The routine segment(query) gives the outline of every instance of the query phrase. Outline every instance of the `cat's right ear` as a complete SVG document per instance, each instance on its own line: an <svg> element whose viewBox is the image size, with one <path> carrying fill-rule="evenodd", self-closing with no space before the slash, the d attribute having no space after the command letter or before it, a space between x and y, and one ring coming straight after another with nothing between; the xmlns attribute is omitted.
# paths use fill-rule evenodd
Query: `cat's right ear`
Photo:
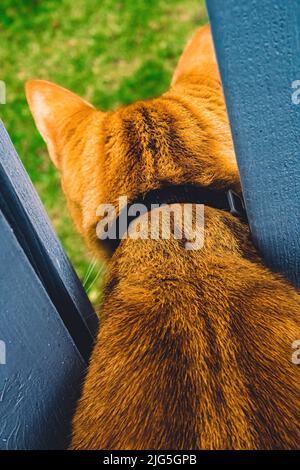
<svg viewBox="0 0 300 470"><path fill-rule="evenodd" d="M172 79L172 85L175 85L181 78L193 73L201 72L203 70L213 78L219 79L219 75L210 26L208 24L199 28L195 32L187 44L180 58Z"/></svg>
<svg viewBox="0 0 300 470"><path fill-rule="evenodd" d="M59 154L62 143L62 132L66 124L70 121L76 119L80 111L87 112L94 110L93 106L72 92L53 83L42 80L31 80L26 83L26 97L37 127L47 145L50 156L55 165L59 168Z"/></svg>

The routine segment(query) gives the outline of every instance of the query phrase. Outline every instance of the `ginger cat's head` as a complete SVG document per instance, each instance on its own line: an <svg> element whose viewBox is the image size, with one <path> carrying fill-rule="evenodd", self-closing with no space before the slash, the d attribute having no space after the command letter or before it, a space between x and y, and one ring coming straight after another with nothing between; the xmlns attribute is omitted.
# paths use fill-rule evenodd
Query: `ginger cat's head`
<svg viewBox="0 0 300 470"><path fill-rule="evenodd" d="M166 185L187 183L239 189L239 179L211 37L210 29L207 25L196 32L187 46L175 71L170 89L158 99L137 102L110 112L102 112L71 92L47 81L32 80L27 83L26 90L27 98L38 129L47 144L50 157L61 173L62 186L75 224L89 246L99 249L95 228L99 219L96 214L99 204L117 204L118 197L126 195L129 202L150 190Z"/></svg>

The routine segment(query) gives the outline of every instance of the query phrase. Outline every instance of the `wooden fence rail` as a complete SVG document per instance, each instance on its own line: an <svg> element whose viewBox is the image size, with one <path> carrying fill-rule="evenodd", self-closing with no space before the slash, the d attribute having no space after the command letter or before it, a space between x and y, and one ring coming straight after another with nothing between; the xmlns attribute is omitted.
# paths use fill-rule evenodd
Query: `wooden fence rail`
<svg viewBox="0 0 300 470"><path fill-rule="evenodd" d="M248 215L254 240L260 249L267 263L274 269L284 273L296 286L300 287L300 124L300 105L297 100L297 80L300 80L300 2L296 0L207 0L207 4L232 132Z"/></svg>
<svg viewBox="0 0 300 470"><path fill-rule="evenodd" d="M41 204L1 122L0 124L0 336L2 356L0 360L0 449L49 449L65 447L68 442L71 418L81 387L97 324L96 316L71 265L66 257Z"/></svg>

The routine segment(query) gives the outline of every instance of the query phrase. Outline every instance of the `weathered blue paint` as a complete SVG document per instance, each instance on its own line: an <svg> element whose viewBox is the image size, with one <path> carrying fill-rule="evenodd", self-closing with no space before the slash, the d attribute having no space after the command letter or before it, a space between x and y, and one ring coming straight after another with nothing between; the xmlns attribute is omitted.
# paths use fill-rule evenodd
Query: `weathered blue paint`
<svg viewBox="0 0 300 470"><path fill-rule="evenodd" d="M45 449L66 447L70 436L71 419L84 377L87 361L92 348L97 322L95 314L74 271L64 253L57 239L36 193L2 125L0 123L0 356L0 449Z"/></svg>
<svg viewBox="0 0 300 470"><path fill-rule="evenodd" d="M32 185L24 168L3 126L0 121L0 208L14 231L18 240L46 289L47 293L58 310L66 326L69 330L83 356L88 360L97 326L97 319L85 293L56 236L35 190Z"/></svg>
<svg viewBox="0 0 300 470"><path fill-rule="evenodd" d="M85 363L37 275L2 213L0 211L0 341L5 344L6 353L5 364L0 362L0 449L50 449L66 447L69 439L71 418L84 376Z"/></svg>
<svg viewBox="0 0 300 470"><path fill-rule="evenodd" d="M254 240L260 249L267 263L273 268L284 273L295 285L300 286L300 104L293 104L292 95L295 91L292 87L293 82L300 79L300 2L296 0L207 0L207 4L226 101L249 219Z"/></svg>

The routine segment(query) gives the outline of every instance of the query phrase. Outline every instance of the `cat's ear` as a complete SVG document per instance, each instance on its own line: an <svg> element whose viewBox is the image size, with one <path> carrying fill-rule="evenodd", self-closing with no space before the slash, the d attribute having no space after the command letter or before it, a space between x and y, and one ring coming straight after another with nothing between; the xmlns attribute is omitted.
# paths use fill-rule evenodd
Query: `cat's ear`
<svg viewBox="0 0 300 470"><path fill-rule="evenodd" d="M187 44L181 56L172 78L172 85L178 82L181 78L190 74L204 71L212 76L211 78L219 78L217 63L213 43L210 26L206 25L201 27L195 32L190 40Z"/></svg>
<svg viewBox="0 0 300 470"><path fill-rule="evenodd" d="M93 106L72 92L53 83L42 80L29 80L26 84L26 95L30 109L34 118L37 127L47 145L50 156L55 165L58 166L58 160L59 148L62 137L62 130L66 123L73 118L82 110L94 110Z"/></svg>

